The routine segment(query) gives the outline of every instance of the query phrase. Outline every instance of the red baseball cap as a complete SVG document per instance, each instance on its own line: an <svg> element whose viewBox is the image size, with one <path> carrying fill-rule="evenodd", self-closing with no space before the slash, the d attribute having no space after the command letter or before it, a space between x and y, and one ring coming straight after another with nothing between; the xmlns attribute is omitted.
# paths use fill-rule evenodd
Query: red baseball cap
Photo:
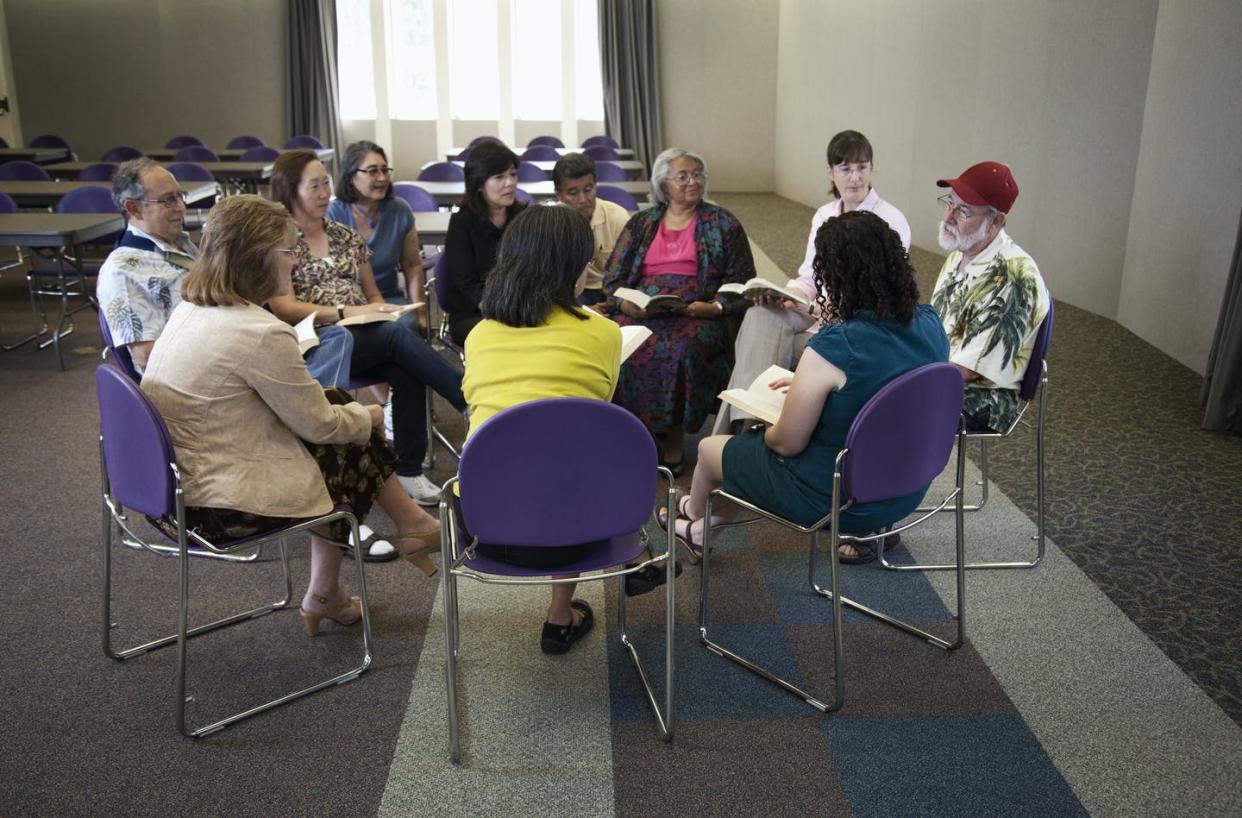
<svg viewBox="0 0 1242 818"><path fill-rule="evenodd" d="M940 179L935 183L940 187L950 187L964 203L974 206L991 206L1004 213L1008 213L1019 193L1018 187L1008 167L1002 163L991 161L986 161L971 166L955 179Z"/></svg>

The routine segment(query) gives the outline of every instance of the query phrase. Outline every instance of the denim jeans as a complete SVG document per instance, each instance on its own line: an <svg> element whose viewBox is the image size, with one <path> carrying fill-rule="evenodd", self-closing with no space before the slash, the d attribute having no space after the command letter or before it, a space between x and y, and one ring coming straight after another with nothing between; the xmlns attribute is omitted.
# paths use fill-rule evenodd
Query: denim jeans
<svg viewBox="0 0 1242 818"><path fill-rule="evenodd" d="M397 475L416 476L421 474L426 447L426 422L425 389L428 385L461 412L467 408L461 387L463 374L434 351L426 341L401 320L349 327L353 337L352 369L355 376L384 378L392 388L394 442L398 455Z"/></svg>
<svg viewBox="0 0 1242 818"><path fill-rule="evenodd" d="M351 375L351 361L354 345L353 337L347 329L330 325L317 328L316 333L319 338L319 345L311 349L305 356L305 360L309 374L324 387L336 386L347 390Z"/></svg>

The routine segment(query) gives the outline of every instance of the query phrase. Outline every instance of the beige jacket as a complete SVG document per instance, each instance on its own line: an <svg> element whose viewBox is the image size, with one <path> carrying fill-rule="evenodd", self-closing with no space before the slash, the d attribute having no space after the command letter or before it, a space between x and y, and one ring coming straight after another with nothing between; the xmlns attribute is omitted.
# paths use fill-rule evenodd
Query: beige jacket
<svg viewBox="0 0 1242 818"><path fill-rule="evenodd" d="M363 443L371 432L370 413L358 403L335 407L326 400L322 387L309 376L292 327L258 306L202 307L184 301L175 308L153 348L141 385L160 411L173 439L187 505L231 509L277 517L306 517L326 513L333 507L319 468L300 440L324 444Z"/></svg>

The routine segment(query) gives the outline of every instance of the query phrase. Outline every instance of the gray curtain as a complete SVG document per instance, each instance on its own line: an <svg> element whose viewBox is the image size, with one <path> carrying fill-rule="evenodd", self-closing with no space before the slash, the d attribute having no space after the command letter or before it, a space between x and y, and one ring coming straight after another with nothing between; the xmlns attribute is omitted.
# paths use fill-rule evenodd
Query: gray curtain
<svg viewBox="0 0 1242 818"><path fill-rule="evenodd" d="M336 0L289 0L289 78L290 86L288 116L290 136L306 134L314 136L324 144L340 152L343 147L338 104Z"/></svg>
<svg viewBox="0 0 1242 818"><path fill-rule="evenodd" d="M598 14L606 131L623 146L634 149L636 157L648 165L663 148L661 131L659 81L654 0L598 0Z"/></svg>
<svg viewBox="0 0 1242 818"><path fill-rule="evenodd" d="M1230 271L1216 330L1207 365L1207 372L1201 395L1201 403L1205 409L1203 427L1210 430L1242 433L1242 220L1231 264Z"/></svg>

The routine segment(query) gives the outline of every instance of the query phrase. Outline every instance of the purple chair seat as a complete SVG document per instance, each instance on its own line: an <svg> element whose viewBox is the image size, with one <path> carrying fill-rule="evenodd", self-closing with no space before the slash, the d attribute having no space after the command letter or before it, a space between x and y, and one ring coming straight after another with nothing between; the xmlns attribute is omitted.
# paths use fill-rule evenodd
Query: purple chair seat
<svg viewBox="0 0 1242 818"><path fill-rule="evenodd" d="M299 135L290 139L284 146L284 150L301 149L309 149L316 150L325 148L322 142L315 137L310 135Z"/></svg>
<svg viewBox="0 0 1242 818"><path fill-rule="evenodd" d="M527 162L536 161L557 161L561 156L555 148L542 145L529 146L521 155L520 159Z"/></svg>
<svg viewBox="0 0 1242 818"><path fill-rule="evenodd" d="M617 181L626 181L628 177L627 173L620 167L611 161L606 160L596 161L596 179L598 182Z"/></svg>
<svg viewBox="0 0 1242 818"><path fill-rule="evenodd" d="M111 181L118 169L118 164L111 162L99 162L88 165L77 176L77 181Z"/></svg>
<svg viewBox="0 0 1242 818"><path fill-rule="evenodd" d="M628 192L620 188L610 185L602 184L596 186L596 191L597 197L614 203L619 205L628 211L635 212L640 209L636 199Z"/></svg>
<svg viewBox="0 0 1242 818"><path fill-rule="evenodd" d="M196 163L207 162L219 162L220 158L215 152L208 148L200 145L192 145L178 149L173 158L177 162L192 162Z"/></svg>
<svg viewBox="0 0 1242 818"><path fill-rule="evenodd" d="M50 176L43 168L31 162L23 160L15 160L0 164L0 180L15 181L50 181Z"/></svg>
<svg viewBox="0 0 1242 818"><path fill-rule="evenodd" d="M111 148L101 156L101 161L119 163L139 158L143 156L142 152L135 147L122 145Z"/></svg>
<svg viewBox="0 0 1242 818"><path fill-rule="evenodd" d="M617 149L620 147L616 140L609 136L605 135L597 135L585 139L581 144L582 149L597 145L605 145Z"/></svg>
<svg viewBox="0 0 1242 818"><path fill-rule="evenodd" d="M599 161L619 161L619 155L616 150L612 146L601 144L584 147L582 152L593 159Z"/></svg>
<svg viewBox="0 0 1242 818"><path fill-rule="evenodd" d="M519 182L529 182L546 181L551 178L549 173L528 161L521 161L517 169L518 179Z"/></svg>
<svg viewBox="0 0 1242 818"><path fill-rule="evenodd" d="M232 139L227 143L226 148L230 150L246 150L250 148L266 146L264 141L257 136L247 135L242 135Z"/></svg>
<svg viewBox="0 0 1242 818"><path fill-rule="evenodd" d="M420 181L465 181L464 168L452 162L434 162L421 169L416 180Z"/></svg>
<svg viewBox="0 0 1242 818"><path fill-rule="evenodd" d="M272 162L279 158L280 151L274 148L262 145L246 148L240 156L238 161L251 162Z"/></svg>
<svg viewBox="0 0 1242 818"><path fill-rule="evenodd" d="M71 151L71 147L65 139L55 134L43 134L33 138L29 143L29 147L40 148L61 148Z"/></svg>
<svg viewBox="0 0 1242 818"><path fill-rule="evenodd" d="M540 145L547 146L554 148L564 148L565 146L561 139L550 135L541 135L530 140L527 147Z"/></svg>
<svg viewBox="0 0 1242 818"><path fill-rule="evenodd" d="M434 197L424 189L413 183L405 182L401 182L393 184L393 193L407 202L413 212L434 212L439 209Z"/></svg>

